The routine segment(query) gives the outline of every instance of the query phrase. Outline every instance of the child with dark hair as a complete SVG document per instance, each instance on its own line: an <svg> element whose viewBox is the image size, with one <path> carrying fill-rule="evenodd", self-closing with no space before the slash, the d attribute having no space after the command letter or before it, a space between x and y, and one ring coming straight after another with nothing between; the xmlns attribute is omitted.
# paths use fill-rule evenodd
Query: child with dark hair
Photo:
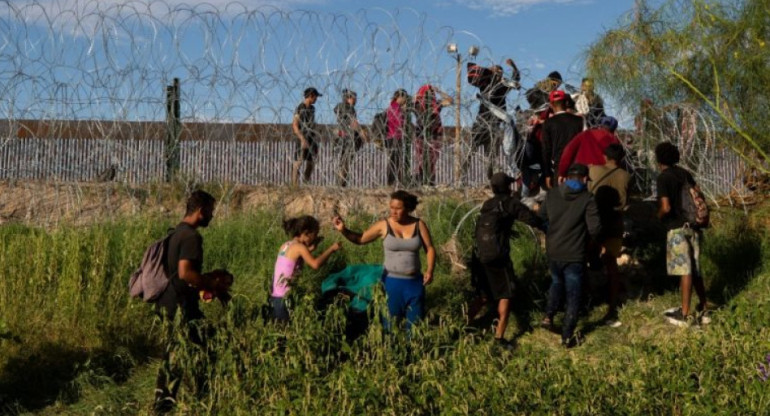
<svg viewBox="0 0 770 416"><path fill-rule="evenodd" d="M290 284L304 262L314 269L320 268L333 253L341 248L341 242L335 242L318 257L314 257L312 253L321 240L318 235L320 228L318 220L311 216L301 216L283 221L283 228L291 239L283 244L280 249L276 260L269 302L272 309L272 316L276 321L285 323L289 321L289 311L285 299L290 290Z"/></svg>

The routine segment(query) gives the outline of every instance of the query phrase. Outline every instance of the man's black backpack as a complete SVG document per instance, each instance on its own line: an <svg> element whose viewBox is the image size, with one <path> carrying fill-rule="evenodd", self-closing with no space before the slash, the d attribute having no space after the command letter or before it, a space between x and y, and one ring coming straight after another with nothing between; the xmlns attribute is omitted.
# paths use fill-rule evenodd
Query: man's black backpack
<svg viewBox="0 0 770 416"><path fill-rule="evenodd" d="M505 250L506 245L504 241L506 237L505 229L506 225L506 218L510 215L504 208L502 200L498 200L490 209L485 210L487 204L484 205L477 220L475 232L476 255L481 263L489 263L509 255Z"/></svg>

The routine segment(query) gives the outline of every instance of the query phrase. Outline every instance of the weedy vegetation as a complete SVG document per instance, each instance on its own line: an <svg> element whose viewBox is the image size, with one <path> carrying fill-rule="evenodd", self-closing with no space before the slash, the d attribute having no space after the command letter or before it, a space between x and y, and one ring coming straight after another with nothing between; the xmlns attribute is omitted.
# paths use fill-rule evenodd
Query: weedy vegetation
<svg viewBox="0 0 770 416"><path fill-rule="evenodd" d="M285 238L275 211L237 212L215 219L204 234L205 269L228 268L236 277L233 300L227 308L216 302L203 305L213 334L207 350L184 342L178 356L186 372L176 411L185 414L591 414L765 414L770 408L770 387L757 369L770 351L770 273L763 261L768 252L768 235L760 223L735 211L723 212L707 232L703 264L711 297L716 305L711 325L686 329L673 328L662 319L663 310L679 303L676 282L660 288L660 269L642 263L628 272L629 297L620 312L622 327L614 329L597 324L607 307L595 299L579 326L587 341L577 349L560 349L558 335L536 327L517 338L517 348L510 352L497 349L487 324L466 325L466 304L472 293L468 271L452 273L449 259L440 255L435 283L428 288L428 318L408 337L401 331L385 334L378 316L385 310L381 292L369 311L369 329L354 341L345 339L346 308L343 300L318 310L320 280L346 264L381 262L381 244L358 247L346 243L342 252L319 271L303 270L292 296L293 312L291 324L283 329L262 318L277 250ZM177 218L142 217L81 226L62 225L50 230L15 224L0 228L0 413L137 415L150 413L155 377L163 352L163 327L153 314L152 306L129 298L126 285L146 246L173 225ZM548 281L538 235L522 227L512 245L524 317L508 329L511 339L523 325L540 321ZM430 225L437 248L448 241L469 205L445 201L423 205L419 213ZM356 212L349 218L350 228L362 229L378 217ZM471 224L462 226L457 237L466 254L471 236ZM324 245L341 238L327 227ZM196 396L196 382L207 387Z"/></svg>

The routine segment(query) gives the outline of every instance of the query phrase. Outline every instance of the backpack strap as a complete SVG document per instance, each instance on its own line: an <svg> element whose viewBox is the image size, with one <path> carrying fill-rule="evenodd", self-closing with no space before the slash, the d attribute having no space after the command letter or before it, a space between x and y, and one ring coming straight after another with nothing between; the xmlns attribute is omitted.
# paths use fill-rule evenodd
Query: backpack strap
<svg viewBox="0 0 770 416"><path fill-rule="evenodd" d="M598 188L599 184L603 181L613 173L617 170L621 168L619 167L615 167L615 168L606 173L599 179L594 183L594 189Z"/></svg>

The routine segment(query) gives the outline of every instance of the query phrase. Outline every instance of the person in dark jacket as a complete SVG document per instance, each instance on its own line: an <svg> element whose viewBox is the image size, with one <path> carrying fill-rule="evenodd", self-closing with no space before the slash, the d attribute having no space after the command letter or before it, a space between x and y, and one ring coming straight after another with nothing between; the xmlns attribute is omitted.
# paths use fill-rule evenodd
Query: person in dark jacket
<svg viewBox="0 0 770 416"><path fill-rule="evenodd" d="M483 203L481 210L482 214L493 210L502 209L503 213L497 223L502 256L488 263L481 263L475 253L471 261L471 272L479 296L471 302L469 309L469 319L473 319L484 304L491 300L496 301L499 319L495 331L495 341L508 350L513 346L504 337L511 308L511 300L514 296L514 286L515 274L510 255L510 241L513 231L514 222L518 220L535 227L540 227L543 222L516 197L512 196L511 185L516 180L502 172L497 172L489 179L494 196ZM520 331L528 328L520 327L528 325L528 319L523 318L523 314L516 314L519 319Z"/></svg>
<svg viewBox="0 0 770 416"><path fill-rule="evenodd" d="M544 202L539 208L539 216L548 222L546 237L546 249L552 281L550 288L546 317L543 321L543 326L550 327L563 297L566 297L566 311L562 331L562 345L568 348L577 345L578 341L574 334L577 322L581 296L581 287L585 272L586 254L589 238L597 238L602 230L597 206L592 195L587 189L588 166L575 164L569 168L565 182L549 191Z"/></svg>

